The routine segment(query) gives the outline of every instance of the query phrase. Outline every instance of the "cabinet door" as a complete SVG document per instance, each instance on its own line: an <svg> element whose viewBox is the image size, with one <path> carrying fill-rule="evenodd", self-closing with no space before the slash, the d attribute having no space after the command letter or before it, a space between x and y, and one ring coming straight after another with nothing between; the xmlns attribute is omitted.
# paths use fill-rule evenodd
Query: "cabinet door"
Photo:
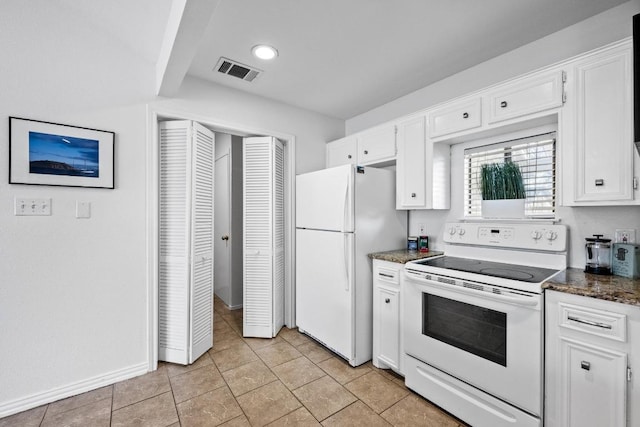
<svg viewBox="0 0 640 427"><path fill-rule="evenodd" d="M377 339L379 344L379 352L378 359L386 365L396 370L400 370L400 334L399 291L393 288L384 286L378 286L376 290L377 294L377 307L378 316L377 321L379 326Z"/></svg>
<svg viewBox="0 0 640 427"><path fill-rule="evenodd" d="M560 410L561 415L559 424L568 427L598 427L602 426L615 427L625 427L626 420L627 355L622 353L564 338L560 338L561 364L560 370L561 382L561 389L557 406Z"/></svg>
<svg viewBox="0 0 640 427"><path fill-rule="evenodd" d="M571 169L574 174L573 188L569 189L574 193L573 201L579 204L590 204L587 202L612 202L633 201L633 162L634 152L632 132L632 113L631 46L620 49L616 49L598 54L576 64L574 71L575 81L575 109L574 124L575 134L573 135L575 168Z"/></svg>
<svg viewBox="0 0 640 427"><path fill-rule="evenodd" d="M443 107L432 111L429 115L429 136L433 138L475 128L480 127L482 123L481 112L481 98L473 98L473 99L450 103Z"/></svg>
<svg viewBox="0 0 640 427"><path fill-rule="evenodd" d="M359 165L369 165L395 159L396 153L396 130L394 125L389 125L376 128L362 133L357 136L358 162Z"/></svg>
<svg viewBox="0 0 640 427"><path fill-rule="evenodd" d="M414 119L400 123L398 127L398 150L396 168L396 209L418 209L427 207L426 197L427 193L426 186L426 175L428 164L426 157L426 121L424 115Z"/></svg>
<svg viewBox="0 0 640 427"><path fill-rule="evenodd" d="M326 167L329 168L346 164L356 164L357 154L356 141L356 137L347 137L327 143L326 163Z"/></svg>
<svg viewBox="0 0 640 427"><path fill-rule="evenodd" d="M487 95L489 105L488 116L488 122L493 123L534 113L561 106L563 97L563 71L554 71L553 73L522 79L491 91Z"/></svg>

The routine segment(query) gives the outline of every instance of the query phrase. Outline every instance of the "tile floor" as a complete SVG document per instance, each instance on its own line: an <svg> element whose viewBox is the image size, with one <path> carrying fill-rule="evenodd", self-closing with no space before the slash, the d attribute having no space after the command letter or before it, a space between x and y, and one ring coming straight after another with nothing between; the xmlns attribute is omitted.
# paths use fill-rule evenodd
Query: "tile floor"
<svg viewBox="0 0 640 427"><path fill-rule="evenodd" d="M370 363L354 368L304 335L284 327L275 339L241 338L242 311L229 311L219 299L215 300L214 347L190 366L160 363L157 371L1 419L0 427L13 426L25 427L36 426L118 426L289 426L446 426L457 427L465 425L406 388L401 377L387 371L377 369Z"/></svg>

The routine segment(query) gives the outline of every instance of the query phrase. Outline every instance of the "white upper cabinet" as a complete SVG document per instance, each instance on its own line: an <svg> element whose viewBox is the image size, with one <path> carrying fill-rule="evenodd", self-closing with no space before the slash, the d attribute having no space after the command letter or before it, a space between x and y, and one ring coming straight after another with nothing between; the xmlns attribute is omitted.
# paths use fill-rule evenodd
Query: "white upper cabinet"
<svg viewBox="0 0 640 427"><path fill-rule="evenodd" d="M569 97L561 118L561 132L562 162L560 168L563 180L563 204L568 206L589 205L620 205L637 203L634 199L634 161L635 151L632 132L633 121L632 78L632 47L630 42L624 42L588 55L572 64L568 77Z"/></svg>
<svg viewBox="0 0 640 427"><path fill-rule="evenodd" d="M398 150L396 168L396 209L449 209L449 146L445 144L435 144L426 137L426 119L423 115L398 123Z"/></svg>
<svg viewBox="0 0 640 427"><path fill-rule="evenodd" d="M326 148L326 167L329 168L346 164L356 164L357 160L357 141L354 136L350 136L327 143Z"/></svg>
<svg viewBox="0 0 640 427"><path fill-rule="evenodd" d="M429 137L435 138L480 127L482 123L481 106L482 104L480 96L474 98L451 102L440 108L433 110L428 114L429 128Z"/></svg>
<svg viewBox="0 0 640 427"><path fill-rule="evenodd" d="M395 160L396 154L396 129L394 125L383 125L357 134L358 165L369 165Z"/></svg>
<svg viewBox="0 0 640 427"><path fill-rule="evenodd" d="M487 120L489 124L532 114L561 106L563 102L563 71L554 71L552 72L519 79L489 91L484 98L487 104Z"/></svg>

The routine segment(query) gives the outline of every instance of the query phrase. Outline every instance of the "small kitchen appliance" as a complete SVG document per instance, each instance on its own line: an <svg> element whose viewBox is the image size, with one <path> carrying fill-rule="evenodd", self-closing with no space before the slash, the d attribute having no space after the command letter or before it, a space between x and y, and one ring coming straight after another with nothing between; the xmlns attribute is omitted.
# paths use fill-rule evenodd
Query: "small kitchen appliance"
<svg viewBox="0 0 640 427"><path fill-rule="evenodd" d="M636 244L622 243L615 243L613 246L613 253L612 274L635 279L640 278L640 245Z"/></svg>
<svg viewBox="0 0 640 427"><path fill-rule="evenodd" d="M445 255L410 262L405 265L405 286L403 290L403 319L405 358L405 382L408 387L475 427L540 427L543 419L543 349L544 301L541 284L567 267L567 227L554 224L524 224L470 223L446 223L443 241Z"/></svg>
<svg viewBox="0 0 640 427"><path fill-rule="evenodd" d="M604 275L611 275L612 273L611 267L612 263L612 248L611 239L606 239L600 234L594 234L593 237L586 238L585 251L586 261L585 272L588 273Z"/></svg>

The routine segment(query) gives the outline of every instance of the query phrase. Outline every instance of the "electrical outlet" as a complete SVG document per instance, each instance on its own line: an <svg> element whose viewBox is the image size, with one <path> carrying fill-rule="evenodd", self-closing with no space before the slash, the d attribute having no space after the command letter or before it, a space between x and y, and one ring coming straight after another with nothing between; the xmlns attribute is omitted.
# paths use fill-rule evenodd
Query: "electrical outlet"
<svg viewBox="0 0 640 427"><path fill-rule="evenodd" d="M422 223L418 225L419 227L419 235L421 236L426 235L426 229L425 224L422 224Z"/></svg>
<svg viewBox="0 0 640 427"><path fill-rule="evenodd" d="M636 230L634 229L616 229L615 234L615 242L618 243L635 243L635 238Z"/></svg>

